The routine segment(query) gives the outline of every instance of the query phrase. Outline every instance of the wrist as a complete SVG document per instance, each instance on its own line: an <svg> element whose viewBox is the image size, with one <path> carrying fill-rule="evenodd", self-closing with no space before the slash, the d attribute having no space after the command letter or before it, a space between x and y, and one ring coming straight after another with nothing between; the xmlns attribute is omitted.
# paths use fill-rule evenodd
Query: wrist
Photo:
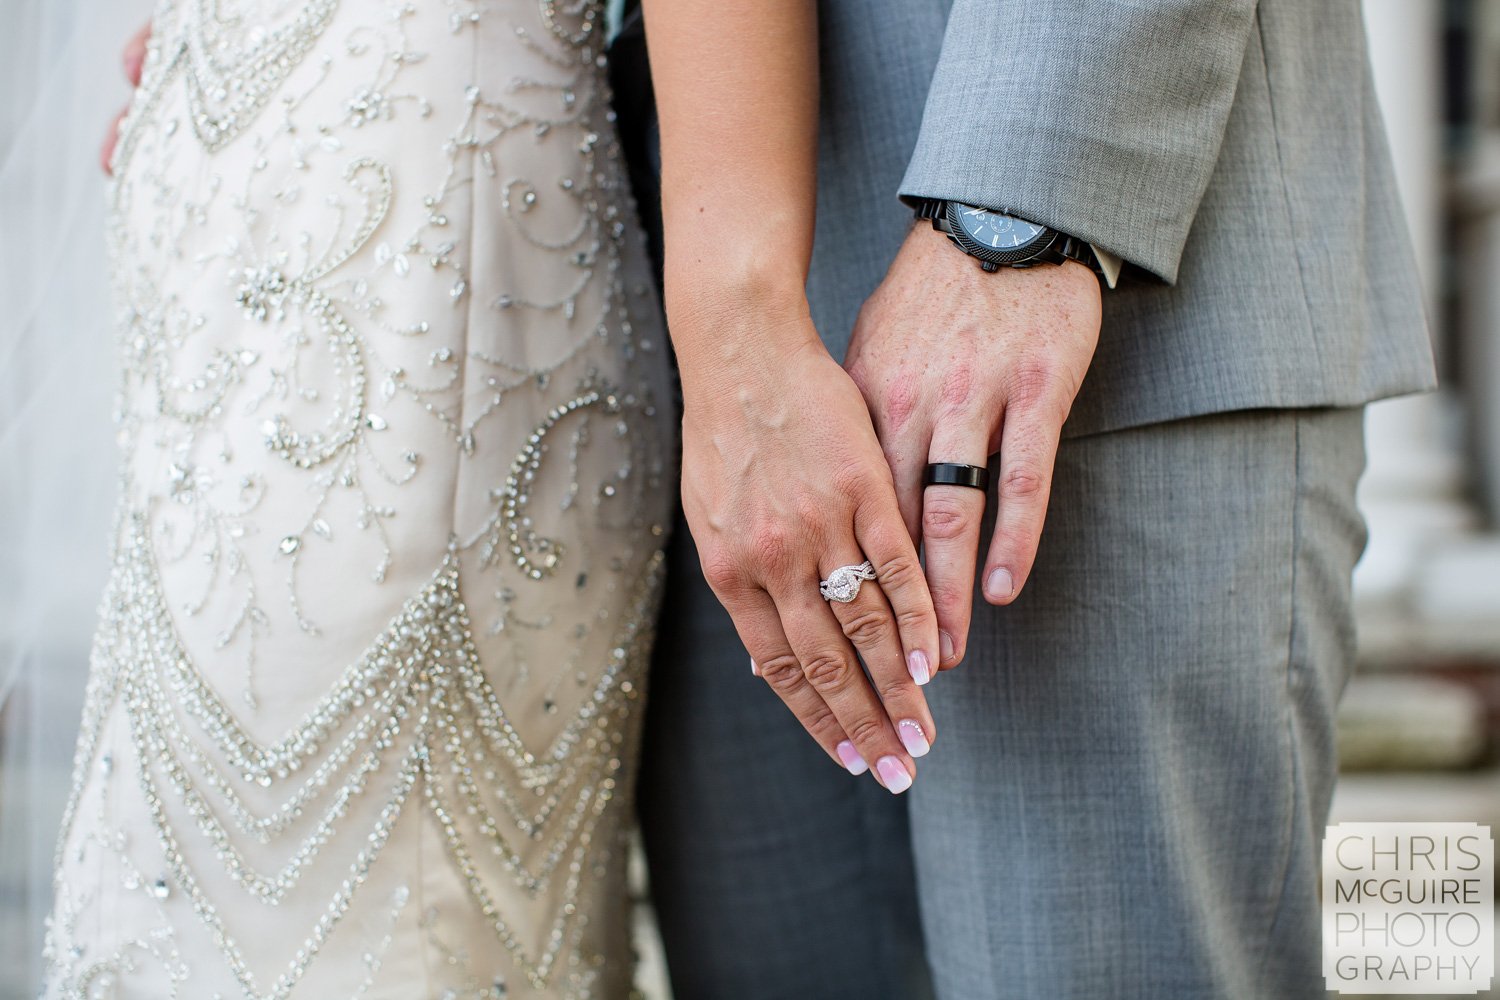
<svg viewBox="0 0 1500 1000"><path fill-rule="evenodd" d="M755 257L724 253L722 247L684 248L667 258L664 276L664 306L669 323L686 333L695 334L700 328L738 322L743 316L761 317L771 322L788 322L805 319L809 312L805 291L806 267L786 262L786 256L771 249Z"/></svg>
<svg viewBox="0 0 1500 1000"><path fill-rule="evenodd" d="M691 211L694 202L664 204L666 256L664 272L664 304L669 322L680 324L701 320L713 323L729 320L740 311L774 318L805 316L808 310L805 289L811 254L811 218L786 217L784 211L758 211L721 200L699 205L697 212Z"/></svg>
<svg viewBox="0 0 1500 1000"><path fill-rule="evenodd" d="M714 307L694 315L692 319L671 324L685 411L691 413L711 413L727 402L737 408L755 399L770 398L784 391L787 371L808 351L826 352L803 305L800 314L788 308L785 315L746 309Z"/></svg>
<svg viewBox="0 0 1500 1000"><path fill-rule="evenodd" d="M1108 262L1092 244L1067 233L1009 212L953 201L918 199L910 201L915 208L917 226L926 223L942 234L959 250L976 261L984 272L995 272L1006 269L1027 269L1045 265L1059 266L1071 261L1079 262L1114 286L1120 265L1112 257Z"/></svg>
<svg viewBox="0 0 1500 1000"><path fill-rule="evenodd" d="M675 349L685 397L695 396L700 388L710 392L758 378L798 352L820 344L805 295L805 273L771 263L714 261L713 268L667 261L665 302L669 332Z"/></svg>
<svg viewBox="0 0 1500 1000"><path fill-rule="evenodd" d="M916 220L909 232L903 251L910 250L917 258L926 261L928 270L943 274L959 273L967 280L983 283L1009 282L1018 287L1038 288L1056 283L1069 288L1086 287L1101 295L1107 281L1095 269L1077 260L1070 259L1057 263L1044 262L1027 267L1002 267L994 272L986 272L976 265L975 259L956 246L950 238L924 221Z"/></svg>

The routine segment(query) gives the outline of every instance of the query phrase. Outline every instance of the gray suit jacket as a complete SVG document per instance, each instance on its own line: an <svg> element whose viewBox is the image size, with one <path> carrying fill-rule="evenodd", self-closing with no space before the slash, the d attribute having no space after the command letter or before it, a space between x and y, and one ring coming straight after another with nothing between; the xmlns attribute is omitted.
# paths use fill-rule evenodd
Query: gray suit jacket
<svg viewBox="0 0 1500 1000"><path fill-rule="evenodd" d="M1368 66L1358 0L821 0L822 114L817 234L809 290L815 320L831 350L841 359L860 304L882 277L911 220L896 195L945 198L1010 210L1116 252L1128 263L1119 289L1105 293L1101 346L1064 432L1074 435L1232 409L1348 405L1433 386L1434 376L1420 293Z"/></svg>

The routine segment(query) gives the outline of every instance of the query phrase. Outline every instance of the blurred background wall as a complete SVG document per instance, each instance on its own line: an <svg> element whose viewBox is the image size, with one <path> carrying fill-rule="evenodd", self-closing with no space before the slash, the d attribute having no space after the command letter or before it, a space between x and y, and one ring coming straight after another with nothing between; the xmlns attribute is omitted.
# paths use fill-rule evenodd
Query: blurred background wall
<svg viewBox="0 0 1500 1000"><path fill-rule="evenodd" d="M1500 378L1500 0L1365 0L1373 63L1428 297L1444 387L1432 395L1377 404L1368 421L1369 471L1360 490L1372 537L1356 578L1362 664L1341 713L1340 743L1346 774L1335 801L1335 819L1473 820L1500 828ZM102 190L95 153L108 116L126 97L116 52L145 14L148 0L0 0L0 1000L32 996L37 988L42 917L47 909L54 833L67 787L92 622L104 572L115 455L108 418L114 345L102 270ZM645 985L654 1000L666 1000L658 973Z"/></svg>
<svg viewBox="0 0 1500 1000"><path fill-rule="evenodd" d="M1334 818L1463 819L1500 824L1500 771L1495 768L1496 725L1500 717L1500 307L1500 4L1492 0L1365 0L1372 61L1427 296L1443 388L1435 394L1380 403L1371 408L1367 425L1369 463L1360 498L1370 526L1370 544L1356 574L1361 668L1345 699L1340 732L1343 769Z"/></svg>

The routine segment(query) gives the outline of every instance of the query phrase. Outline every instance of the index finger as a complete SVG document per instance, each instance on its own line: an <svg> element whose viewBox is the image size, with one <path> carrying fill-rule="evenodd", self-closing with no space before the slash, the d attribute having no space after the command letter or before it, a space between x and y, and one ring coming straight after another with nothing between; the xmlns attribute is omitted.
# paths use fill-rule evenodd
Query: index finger
<svg viewBox="0 0 1500 1000"><path fill-rule="evenodd" d="M1039 406L1007 408L1002 430L995 528L985 565L982 590L989 604L1007 605L1017 597L1033 566L1046 512L1061 429L1060 423L1044 414Z"/></svg>
<svg viewBox="0 0 1500 1000"><path fill-rule="evenodd" d="M928 583L938 619L942 660L939 669L951 669L964 657L971 619L974 584L987 490L971 486L934 483L924 488L922 514L924 558ZM981 427L968 427L947 423L935 428L929 462L936 464L956 464L985 468L988 433Z"/></svg>

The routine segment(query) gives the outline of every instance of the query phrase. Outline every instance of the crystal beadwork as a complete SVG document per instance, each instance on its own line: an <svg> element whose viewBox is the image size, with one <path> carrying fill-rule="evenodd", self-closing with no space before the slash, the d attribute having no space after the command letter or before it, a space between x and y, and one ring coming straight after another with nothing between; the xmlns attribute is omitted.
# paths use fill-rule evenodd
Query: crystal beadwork
<svg viewBox="0 0 1500 1000"><path fill-rule="evenodd" d="M102 600L46 944L49 998L116 994L285 1000L299 995L614 998L629 990L621 886L632 761L675 473L670 380L640 231L634 226L599 57L603 5L593 0L368 0L158 0L142 82L120 131L108 227L123 373L115 412L124 453L112 572Z"/></svg>

